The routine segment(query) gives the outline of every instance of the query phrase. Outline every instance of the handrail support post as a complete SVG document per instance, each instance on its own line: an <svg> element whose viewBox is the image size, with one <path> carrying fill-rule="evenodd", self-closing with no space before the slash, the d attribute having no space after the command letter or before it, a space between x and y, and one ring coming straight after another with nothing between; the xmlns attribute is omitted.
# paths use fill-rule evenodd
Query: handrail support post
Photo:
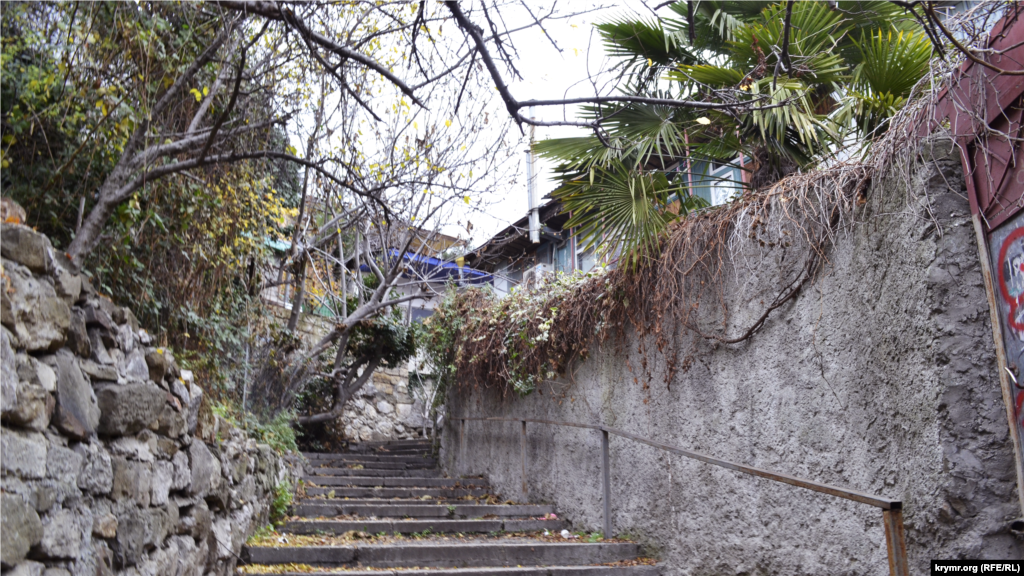
<svg viewBox="0 0 1024 576"><path fill-rule="evenodd" d="M521 423L521 467L522 489L522 501L524 504L528 502L527 475L526 456L526 422L524 419Z"/></svg>
<svg viewBox="0 0 1024 576"><path fill-rule="evenodd" d="M902 512L900 508L883 509L883 521L888 552L890 576L909 576L909 570Z"/></svg>
<svg viewBox="0 0 1024 576"><path fill-rule="evenodd" d="M466 449L465 440L466 418L461 419L460 434L460 464L459 468L465 473L466 469Z"/></svg>
<svg viewBox="0 0 1024 576"><path fill-rule="evenodd" d="M607 430L602 429L602 458L603 480L603 504L604 538L608 539L612 537L612 533L610 505L610 469L609 446L609 434Z"/></svg>

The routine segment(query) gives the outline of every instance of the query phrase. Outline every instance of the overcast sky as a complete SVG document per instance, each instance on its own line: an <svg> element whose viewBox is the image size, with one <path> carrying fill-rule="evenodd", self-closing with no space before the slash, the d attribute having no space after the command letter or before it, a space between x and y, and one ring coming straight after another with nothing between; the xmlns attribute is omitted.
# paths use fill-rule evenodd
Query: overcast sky
<svg viewBox="0 0 1024 576"><path fill-rule="evenodd" d="M517 66L524 79L509 83L512 93L518 100L547 99L592 95L594 90L587 80L589 73L594 73L607 65L607 59L592 23L603 22L616 16L629 13L649 17L653 15L640 1L618 2L613 6L567 20L553 21L545 28L561 50L557 50L541 30L535 28L515 34L514 42L519 58ZM528 208L524 143L519 154L519 172L522 176L518 185L505 191L494 191L490 199L492 203L481 212L469 216L474 222L471 245L479 245L503 228L526 215ZM536 140L552 137L582 136L588 133L582 129L561 127L537 127ZM554 188L550 167L541 161L537 180L540 196L544 195ZM558 120L563 119L563 108L550 107L536 110L535 116L542 120ZM610 3L562 2L558 4L560 9L579 11L599 4L606 6ZM459 233L458 227L450 226L448 233ZM531 2L531 9L539 13L535 2ZM550 2L543 2L543 11L550 7ZM573 108L564 111L571 115Z"/></svg>

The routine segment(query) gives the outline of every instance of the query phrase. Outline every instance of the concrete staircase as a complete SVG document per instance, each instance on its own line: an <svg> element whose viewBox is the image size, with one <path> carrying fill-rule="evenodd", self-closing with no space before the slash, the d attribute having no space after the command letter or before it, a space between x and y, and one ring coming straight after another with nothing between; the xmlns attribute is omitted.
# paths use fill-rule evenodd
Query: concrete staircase
<svg viewBox="0 0 1024 576"><path fill-rule="evenodd" d="M393 441L355 444L347 452L332 454L309 453L305 493L293 506L292 517L275 533L256 537L243 550L239 571L248 574L286 574L340 572L357 576L409 575L572 576L658 576L661 567L640 557L637 544L620 540L607 541L590 535L565 540L560 533L569 523L555 518L553 506L504 502L491 493L485 478L444 478L425 441Z"/></svg>

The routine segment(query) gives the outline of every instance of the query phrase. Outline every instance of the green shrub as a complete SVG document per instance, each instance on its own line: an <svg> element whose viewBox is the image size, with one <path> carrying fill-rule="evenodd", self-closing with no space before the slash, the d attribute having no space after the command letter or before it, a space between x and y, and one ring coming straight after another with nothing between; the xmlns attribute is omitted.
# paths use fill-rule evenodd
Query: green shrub
<svg viewBox="0 0 1024 576"><path fill-rule="evenodd" d="M274 496L270 510L270 520L272 524L277 525L282 523L292 502L292 486L290 482L286 480L276 485L274 491Z"/></svg>

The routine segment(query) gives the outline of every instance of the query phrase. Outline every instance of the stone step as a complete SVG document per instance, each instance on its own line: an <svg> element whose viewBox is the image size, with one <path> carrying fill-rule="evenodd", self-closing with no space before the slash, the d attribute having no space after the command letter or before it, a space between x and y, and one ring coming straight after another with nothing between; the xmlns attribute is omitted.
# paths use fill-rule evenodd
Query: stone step
<svg viewBox="0 0 1024 576"><path fill-rule="evenodd" d="M302 564L316 566L354 566L378 568L415 567L457 567L514 566L530 565L539 566L591 565L631 560L637 557L639 550L635 543L557 543L534 539L509 538L477 541L423 540L385 544L326 546L295 546L273 547L245 546L241 558L250 564Z"/></svg>
<svg viewBox="0 0 1024 576"><path fill-rule="evenodd" d="M439 478L443 476L442 470L435 468L419 468L399 470L395 469L369 469L365 467L361 469L341 468L333 468L329 467L321 468L312 467L307 470L311 473L311 477L328 476L348 477L352 476L365 477L386 477L423 478Z"/></svg>
<svg viewBox="0 0 1024 576"><path fill-rule="evenodd" d="M368 519L346 520L314 520L292 521L285 523L282 531L294 534L324 534L341 535L351 531L361 531L372 534L451 533L487 533L504 531L509 532L535 532L543 530L558 532L569 526L563 520L546 520L498 518L492 519L392 519Z"/></svg>
<svg viewBox="0 0 1024 576"><path fill-rule="evenodd" d="M381 477L333 476L305 476L304 480L308 483L312 483L318 486L354 486L389 487L442 487L465 488L489 488L488 481L481 479L459 479L414 477L410 478Z"/></svg>
<svg viewBox="0 0 1024 576"><path fill-rule="evenodd" d="M354 464L370 462L409 463L420 463L424 461L433 461L427 453L405 454L369 453L365 454L334 454L329 457L319 459L314 462L321 464L326 463L337 463Z"/></svg>
<svg viewBox="0 0 1024 576"><path fill-rule="evenodd" d="M662 567L658 565L615 566L587 565L573 566L478 567L455 569L450 568L387 570L361 570L353 569L345 570L345 576L660 576ZM247 575L304 576L311 574L338 574L335 572L279 572L268 567L266 572L259 572L260 566L250 566L247 571Z"/></svg>
<svg viewBox="0 0 1024 576"><path fill-rule="evenodd" d="M445 488L377 488L355 487L306 487L305 492L309 495L327 495L333 491L335 498L419 498L425 496L451 498L456 498L466 496L485 496L489 494L489 490L485 489Z"/></svg>
<svg viewBox="0 0 1024 576"><path fill-rule="evenodd" d="M375 503L359 504L344 500L306 500L292 506L292 515L311 518L355 515L360 517L397 518L405 517L414 518L481 518L485 516L514 517L538 517L554 513L554 505L497 505L475 504L451 504L451 511L447 505L427 504L419 504L412 501L372 501Z"/></svg>

